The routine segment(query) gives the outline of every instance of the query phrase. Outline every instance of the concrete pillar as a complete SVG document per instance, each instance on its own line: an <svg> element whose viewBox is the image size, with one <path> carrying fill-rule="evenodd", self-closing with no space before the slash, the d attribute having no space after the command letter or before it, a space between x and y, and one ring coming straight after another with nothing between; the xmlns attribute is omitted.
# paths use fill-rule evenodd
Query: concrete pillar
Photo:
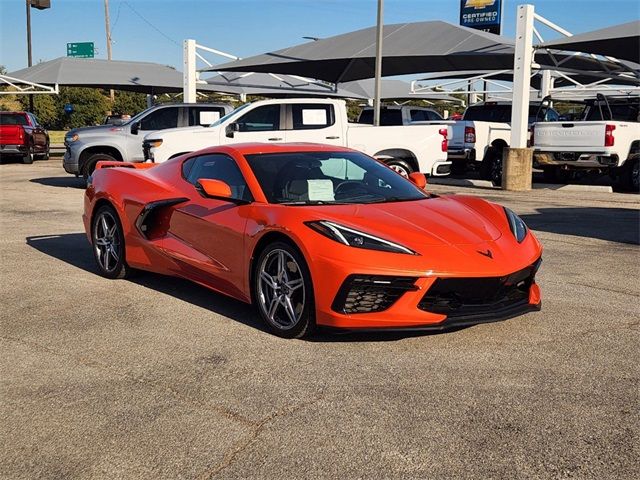
<svg viewBox="0 0 640 480"><path fill-rule="evenodd" d="M502 189L512 191L529 191L532 187L532 170L533 150L529 148L505 148L503 151L503 157L502 162L503 166L502 179Z"/></svg>

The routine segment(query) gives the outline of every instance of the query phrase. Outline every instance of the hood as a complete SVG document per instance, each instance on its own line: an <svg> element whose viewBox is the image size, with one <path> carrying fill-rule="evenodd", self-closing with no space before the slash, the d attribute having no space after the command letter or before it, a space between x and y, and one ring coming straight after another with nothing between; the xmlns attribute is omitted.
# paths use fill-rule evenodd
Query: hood
<svg viewBox="0 0 640 480"><path fill-rule="evenodd" d="M101 134L109 131L114 128L119 129L125 126L103 125L99 125L97 126L91 126L76 128L69 131L66 135L72 134L76 134L80 135L84 133L85 134L89 133L90 134L96 133L97 134Z"/></svg>
<svg viewBox="0 0 640 480"><path fill-rule="evenodd" d="M206 134L215 131L217 127L191 126L189 127L181 127L161 130L152 132L145 135L144 139L163 139L174 134L198 133L202 133Z"/></svg>
<svg viewBox="0 0 640 480"><path fill-rule="evenodd" d="M422 247L433 246L476 245L497 240L501 235L501 230L482 214L452 197L439 197L416 201L369 204L305 207L292 207L308 209L305 216L309 219L328 220L401 244L419 252Z"/></svg>

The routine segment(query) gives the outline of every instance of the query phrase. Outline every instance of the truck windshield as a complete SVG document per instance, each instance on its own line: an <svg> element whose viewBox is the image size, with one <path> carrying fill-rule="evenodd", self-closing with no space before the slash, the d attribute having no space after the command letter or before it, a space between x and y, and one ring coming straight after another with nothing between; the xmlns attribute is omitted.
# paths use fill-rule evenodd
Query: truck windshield
<svg viewBox="0 0 640 480"><path fill-rule="evenodd" d="M19 113L2 113L0 116L0 125L28 125L27 119L26 115Z"/></svg>
<svg viewBox="0 0 640 480"><path fill-rule="evenodd" d="M378 203L421 200L429 197L426 193L398 174L375 160L359 152L302 152L255 154L245 156L267 199L271 203L295 205L352 204Z"/></svg>

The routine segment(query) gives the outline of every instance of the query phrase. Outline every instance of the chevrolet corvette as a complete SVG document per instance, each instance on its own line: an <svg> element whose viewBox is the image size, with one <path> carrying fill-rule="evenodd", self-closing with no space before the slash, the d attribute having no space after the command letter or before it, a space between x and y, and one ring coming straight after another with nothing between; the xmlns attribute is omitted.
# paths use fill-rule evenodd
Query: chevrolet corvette
<svg viewBox="0 0 640 480"><path fill-rule="evenodd" d="M541 262L542 246L515 212L477 197L458 195L441 196L426 192L426 178L415 172L408 180L372 158L353 150L326 145L304 144L238 144L207 149L187 154L158 165L100 162L89 181L85 196L83 220L100 275L113 279L124 278L134 269L181 277L252 305L272 332L285 338L298 338L311 333L316 326L353 330L366 329L440 330L511 318L541 308L541 291L534 278Z"/></svg>

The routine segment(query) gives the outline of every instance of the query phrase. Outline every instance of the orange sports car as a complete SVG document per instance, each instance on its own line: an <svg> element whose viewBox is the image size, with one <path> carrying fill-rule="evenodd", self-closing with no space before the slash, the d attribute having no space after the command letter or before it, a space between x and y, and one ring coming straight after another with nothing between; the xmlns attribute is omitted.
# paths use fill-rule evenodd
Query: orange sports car
<svg viewBox="0 0 640 480"><path fill-rule="evenodd" d="M272 332L286 338L302 337L318 326L352 329L440 329L505 319L541 308L541 293L534 279L541 261L542 246L520 218L511 210L472 196L436 196L425 191L425 176L416 172L408 180L367 155L341 147L310 144L242 144L204 149L157 165L101 162L90 180L85 195L84 223L100 273L107 278L124 278L134 268L185 278L216 291L253 304Z"/></svg>

